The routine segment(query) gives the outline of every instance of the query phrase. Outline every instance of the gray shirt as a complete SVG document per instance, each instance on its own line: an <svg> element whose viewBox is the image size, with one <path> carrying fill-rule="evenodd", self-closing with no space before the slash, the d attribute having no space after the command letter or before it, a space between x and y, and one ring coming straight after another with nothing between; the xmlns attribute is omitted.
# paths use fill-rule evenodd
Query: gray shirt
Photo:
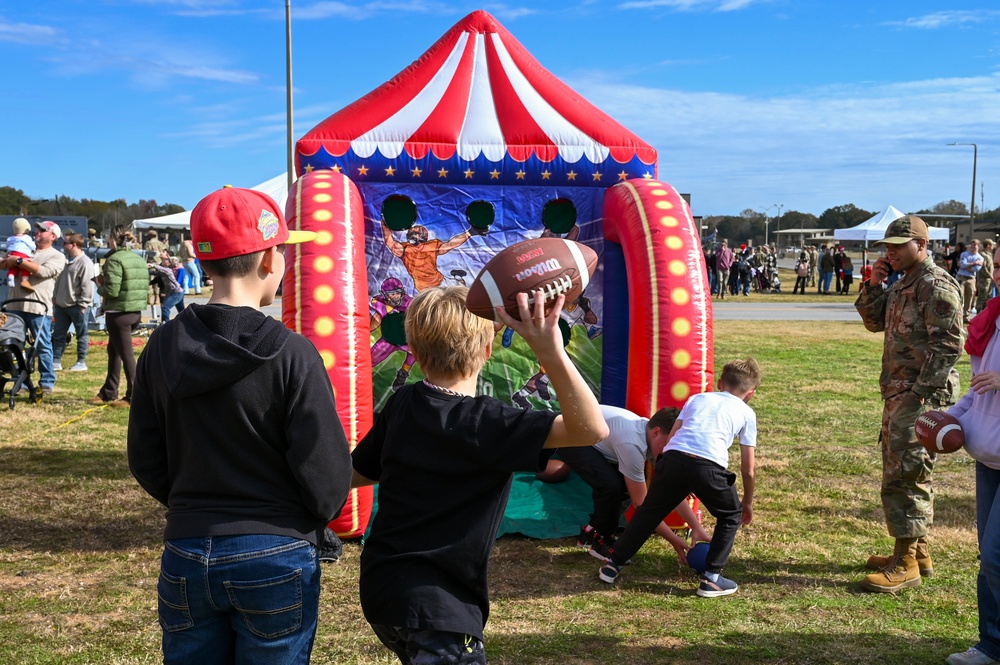
<svg viewBox="0 0 1000 665"><path fill-rule="evenodd" d="M57 279L53 296L53 303L57 306L65 308L74 306L83 307L88 307L92 305L93 301L94 284L92 280L95 274L93 263L88 256L82 254L75 258L67 258L66 266Z"/></svg>

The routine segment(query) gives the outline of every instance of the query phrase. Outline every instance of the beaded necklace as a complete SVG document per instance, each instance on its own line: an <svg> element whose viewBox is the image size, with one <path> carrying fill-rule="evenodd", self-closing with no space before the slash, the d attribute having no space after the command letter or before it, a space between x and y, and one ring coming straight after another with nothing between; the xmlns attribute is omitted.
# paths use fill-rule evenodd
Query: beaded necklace
<svg viewBox="0 0 1000 665"><path fill-rule="evenodd" d="M434 384L429 381L426 378L422 380L424 385L430 388L446 394L456 396L463 397L468 396L463 393L447 388Z"/></svg>

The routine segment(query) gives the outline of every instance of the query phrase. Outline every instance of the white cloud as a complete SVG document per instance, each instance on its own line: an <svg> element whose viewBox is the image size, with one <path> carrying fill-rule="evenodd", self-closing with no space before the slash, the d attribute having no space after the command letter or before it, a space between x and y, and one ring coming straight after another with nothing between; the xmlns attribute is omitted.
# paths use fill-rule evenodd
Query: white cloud
<svg viewBox="0 0 1000 665"><path fill-rule="evenodd" d="M12 23L0 18L0 42L9 42L40 46L45 46L65 42L65 38L60 30L46 25L38 25L23 23Z"/></svg>
<svg viewBox="0 0 1000 665"><path fill-rule="evenodd" d="M655 9L659 8L672 9L679 11L697 11L701 10L725 12L743 9L753 4L758 4L762 0L632 0L618 5L618 9Z"/></svg>
<svg viewBox="0 0 1000 665"><path fill-rule="evenodd" d="M1000 11L994 10L956 10L936 12L917 17L913 17L900 21L887 22L886 25L909 28L926 29L937 29L951 26L985 22L1000 17Z"/></svg>
<svg viewBox="0 0 1000 665"><path fill-rule="evenodd" d="M980 175L1000 166L1000 128L995 121L995 109L1000 107L1000 76L928 80L889 84L876 83L811 89L794 96L764 98L722 93L689 92L618 84L601 75L582 80L566 81L582 95L659 150L660 178L693 195L693 207L698 214L734 214L756 202L782 203L786 208L818 214L830 206L850 202L874 211L891 203L902 209L915 210L951 198L964 199L968 194L972 158L946 142L978 142Z"/></svg>

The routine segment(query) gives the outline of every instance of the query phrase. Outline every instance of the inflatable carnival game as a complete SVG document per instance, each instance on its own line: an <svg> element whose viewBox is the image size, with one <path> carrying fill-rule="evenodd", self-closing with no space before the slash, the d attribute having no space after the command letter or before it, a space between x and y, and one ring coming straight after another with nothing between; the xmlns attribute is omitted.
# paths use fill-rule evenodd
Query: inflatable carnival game
<svg viewBox="0 0 1000 665"><path fill-rule="evenodd" d="M555 235L588 245L601 257L593 281L580 298L567 304L561 323L566 349L603 403L619 405L645 416L664 406L680 406L690 394L710 390L713 384L711 305L699 237L687 204L671 186L657 179L656 150L548 73L491 15L479 10L465 17L396 77L320 123L296 143L297 175L286 208L289 226L318 232L317 242L299 246L284 286L283 313L285 324L309 337L323 355L336 393L338 412L353 445L371 428L372 416L400 386L423 377L407 346L403 324L409 302L420 291L440 285L471 284L484 264L503 248L525 239ZM482 373L479 391L524 408L559 409L558 397L527 347L510 329L498 331L494 355ZM356 489L333 529L345 538L364 534L372 508L372 488ZM570 525L531 527L532 516L516 518L516 529L536 537L575 535L590 509L589 491L586 487ZM547 493L563 490L530 477L516 482L510 505L517 505L519 494L544 508Z"/></svg>

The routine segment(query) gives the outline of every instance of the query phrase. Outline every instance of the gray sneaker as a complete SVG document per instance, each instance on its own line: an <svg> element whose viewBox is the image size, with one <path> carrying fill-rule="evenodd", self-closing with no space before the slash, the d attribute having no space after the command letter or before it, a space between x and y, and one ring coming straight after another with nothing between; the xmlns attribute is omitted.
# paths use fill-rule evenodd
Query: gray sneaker
<svg viewBox="0 0 1000 665"><path fill-rule="evenodd" d="M63 367L62 367L61 363L55 363L53 369L55 371L63 371Z"/></svg>
<svg viewBox="0 0 1000 665"><path fill-rule="evenodd" d="M945 661L950 665L991 665L1000 662L974 647L973 647L964 652L952 654Z"/></svg>
<svg viewBox="0 0 1000 665"><path fill-rule="evenodd" d="M709 598L724 596L734 594L738 589L738 585L733 581L719 575L718 579L714 582L705 575L700 576L700 585L696 592L697 596Z"/></svg>
<svg viewBox="0 0 1000 665"><path fill-rule="evenodd" d="M80 361L71 366L68 371L73 372L85 372L89 370L87 366L84 362Z"/></svg>

